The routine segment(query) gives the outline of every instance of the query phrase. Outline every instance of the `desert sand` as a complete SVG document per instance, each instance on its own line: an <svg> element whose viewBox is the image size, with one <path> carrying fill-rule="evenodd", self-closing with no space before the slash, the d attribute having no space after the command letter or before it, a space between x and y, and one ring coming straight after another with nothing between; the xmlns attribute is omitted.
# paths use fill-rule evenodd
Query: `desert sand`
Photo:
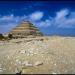
<svg viewBox="0 0 75 75"><path fill-rule="evenodd" d="M28 38L18 39L14 39L7 41L0 41L0 74L14 74L22 72L20 73L25 74L74 74L75 72L75 37L67 37L51 36L42 36L44 37Z"/></svg>

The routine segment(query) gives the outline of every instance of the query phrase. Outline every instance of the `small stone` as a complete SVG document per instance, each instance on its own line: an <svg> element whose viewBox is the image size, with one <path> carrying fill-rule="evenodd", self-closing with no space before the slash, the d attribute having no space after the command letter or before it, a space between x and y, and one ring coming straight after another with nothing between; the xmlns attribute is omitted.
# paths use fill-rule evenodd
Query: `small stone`
<svg viewBox="0 0 75 75"><path fill-rule="evenodd" d="M8 59L11 57L7 56L7 60Z"/></svg>
<svg viewBox="0 0 75 75"><path fill-rule="evenodd" d="M2 68L1 70L0 68L0 72L3 72Z"/></svg>
<svg viewBox="0 0 75 75"><path fill-rule="evenodd" d="M25 74L26 73L24 68L22 71L22 74Z"/></svg>
<svg viewBox="0 0 75 75"><path fill-rule="evenodd" d="M21 54L25 54L25 50L21 50L20 52Z"/></svg>
<svg viewBox="0 0 75 75"><path fill-rule="evenodd" d="M21 64L29 67L32 67L34 65L28 62L29 61L25 61Z"/></svg>
<svg viewBox="0 0 75 75"><path fill-rule="evenodd" d="M21 61L17 59L16 58L16 63L19 64L21 64Z"/></svg>
<svg viewBox="0 0 75 75"><path fill-rule="evenodd" d="M34 54L31 54L32 57Z"/></svg>
<svg viewBox="0 0 75 75"><path fill-rule="evenodd" d="M25 61L21 64L24 65L30 63L27 61Z"/></svg>
<svg viewBox="0 0 75 75"><path fill-rule="evenodd" d="M15 73L18 73L19 72L18 69L15 69Z"/></svg>
<svg viewBox="0 0 75 75"><path fill-rule="evenodd" d="M33 51L30 51L30 53L33 53Z"/></svg>
<svg viewBox="0 0 75 75"><path fill-rule="evenodd" d="M56 62L54 65L56 66Z"/></svg>
<svg viewBox="0 0 75 75"><path fill-rule="evenodd" d="M36 54L38 53L33 53Z"/></svg>
<svg viewBox="0 0 75 75"><path fill-rule="evenodd" d="M43 64L44 63L40 61L36 61L38 62L35 62L34 66L38 66Z"/></svg>
<svg viewBox="0 0 75 75"><path fill-rule="evenodd" d="M25 66L30 67L34 66L31 64L25 64Z"/></svg>
<svg viewBox="0 0 75 75"><path fill-rule="evenodd" d="M43 55L42 57L44 57Z"/></svg>
<svg viewBox="0 0 75 75"><path fill-rule="evenodd" d="M52 74L58 74L54 72L53 72Z"/></svg>
<svg viewBox="0 0 75 75"><path fill-rule="evenodd" d="M0 67L0 72L3 72L3 68Z"/></svg>
<svg viewBox="0 0 75 75"><path fill-rule="evenodd" d="M2 67L2 64L0 64L0 67Z"/></svg>
<svg viewBox="0 0 75 75"><path fill-rule="evenodd" d="M17 68L15 70L16 75L17 74L21 74L22 71Z"/></svg>
<svg viewBox="0 0 75 75"><path fill-rule="evenodd" d="M1 70L2 70L1 66L0 69Z"/></svg>
<svg viewBox="0 0 75 75"><path fill-rule="evenodd" d="M29 54L28 52L27 56L31 55Z"/></svg>

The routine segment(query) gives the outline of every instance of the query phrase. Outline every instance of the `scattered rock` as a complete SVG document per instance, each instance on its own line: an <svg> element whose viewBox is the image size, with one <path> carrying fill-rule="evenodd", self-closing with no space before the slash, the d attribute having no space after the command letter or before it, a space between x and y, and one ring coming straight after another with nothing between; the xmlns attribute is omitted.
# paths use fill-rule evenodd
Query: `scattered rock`
<svg viewBox="0 0 75 75"><path fill-rule="evenodd" d="M38 53L33 53L36 54Z"/></svg>
<svg viewBox="0 0 75 75"><path fill-rule="evenodd" d="M3 72L2 68L1 70L0 68L0 73Z"/></svg>
<svg viewBox="0 0 75 75"><path fill-rule="evenodd" d="M25 61L21 64L28 67L32 67L34 65L28 62L29 61Z"/></svg>
<svg viewBox="0 0 75 75"><path fill-rule="evenodd" d="M2 67L2 64L0 64L0 67Z"/></svg>
<svg viewBox="0 0 75 75"><path fill-rule="evenodd" d="M34 52L30 50L30 53L32 53Z"/></svg>
<svg viewBox="0 0 75 75"><path fill-rule="evenodd" d="M25 50L21 50L20 52L21 54L25 54L27 52Z"/></svg>
<svg viewBox="0 0 75 75"><path fill-rule="evenodd" d="M19 44L23 41L17 41L15 43Z"/></svg>
<svg viewBox="0 0 75 75"><path fill-rule="evenodd" d="M22 61L22 65L28 64L29 62L28 61L24 61L23 63Z"/></svg>
<svg viewBox="0 0 75 75"><path fill-rule="evenodd" d="M0 66L0 71L2 69Z"/></svg>
<svg viewBox="0 0 75 75"><path fill-rule="evenodd" d="M20 60L16 59L16 63L21 65L22 63Z"/></svg>
<svg viewBox="0 0 75 75"><path fill-rule="evenodd" d="M42 57L44 57L43 54Z"/></svg>
<svg viewBox="0 0 75 75"><path fill-rule="evenodd" d="M53 72L52 74L58 74L54 72Z"/></svg>
<svg viewBox="0 0 75 75"><path fill-rule="evenodd" d="M40 39L40 41L43 41L45 39Z"/></svg>
<svg viewBox="0 0 75 75"><path fill-rule="evenodd" d="M10 59L9 55L7 55L7 59Z"/></svg>
<svg viewBox="0 0 75 75"><path fill-rule="evenodd" d="M38 61L36 62L35 62L34 66L44 65L43 64L43 63L44 62Z"/></svg>
<svg viewBox="0 0 75 75"><path fill-rule="evenodd" d="M27 53L27 56L31 55L29 54L31 53Z"/></svg>
<svg viewBox="0 0 75 75"><path fill-rule="evenodd" d="M31 54L32 57L34 54Z"/></svg>
<svg viewBox="0 0 75 75"><path fill-rule="evenodd" d="M56 62L54 65L56 66Z"/></svg>
<svg viewBox="0 0 75 75"><path fill-rule="evenodd" d="M3 72L2 64L0 64L0 73Z"/></svg>
<svg viewBox="0 0 75 75"><path fill-rule="evenodd" d="M21 74L23 72L20 70L18 70L18 67L15 71L16 74Z"/></svg>
<svg viewBox="0 0 75 75"><path fill-rule="evenodd" d="M26 64L24 64L26 65L24 66L31 67L34 65L30 63Z"/></svg>

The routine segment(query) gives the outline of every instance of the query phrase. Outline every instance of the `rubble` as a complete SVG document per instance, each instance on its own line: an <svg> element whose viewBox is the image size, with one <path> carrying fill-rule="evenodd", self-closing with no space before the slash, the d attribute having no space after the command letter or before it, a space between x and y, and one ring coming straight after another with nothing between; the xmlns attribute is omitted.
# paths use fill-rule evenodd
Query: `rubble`
<svg viewBox="0 0 75 75"><path fill-rule="evenodd" d="M31 62L25 61L21 64L28 67L32 67L34 65L30 63Z"/></svg>
<svg viewBox="0 0 75 75"><path fill-rule="evenodd" d="M44 65L43 64L43 63L44 62L38 61L36 62L35 62L34 66Z"/></svg>
<svg viewBox="0 0 75 75"><path fill-rule="evenodd" d="M18 59L16 59L16 63L20 65L23 63Z"/></svg>
<svg viewBox="0 0 75 75"><path fill-rule="evenodd" d="M2 71L6 69L3 69L2 64L0 64L0 73L4 72Z"/></svg>
<svg viewBox="0 0 75 75"><path fill-rule="evenodd" d="M51 73L54 74L58 74L55 72Z"/></svg>
<svg viewBox="0 0 75 75"><path fill-rule="evenodd" d="M25 54L27 52L25 50L21 50L20 52L21 54Z"/></svg>
<svg viewBox="0 0 75 75"><path fill-rule="evenodd" d="M24 66L31 67L34 65L29 63L28 64L24 64L26 65Z"/></svg>
<svg viewBox="0 0 75 75"><path fill-rule="evenodd" d="M13 39L12 41L18 40L16 41L20 41L20 40L24 41L20 43L21 44L11 43L11 39L10 42L8 44L0 45L0 73L12 73L12 71L16 73L17 74L21 73L23 67L24 74L25 73L29 74L33 73L31 74L38 73L46 73L50 74L48 73L52 74L50 73L54 74L61 73L61 74L66 73L70 73L74 74L75 72L75 39L70 39L66 40L66 38L64 39L58 38L60 39L54 38L49 37L48 40L43 39L45 40L43 41L44 40L39 41L41 40L37 41L39 40L33 40L26 42L25 43L24 40L28 39L29 38L25 38L22 40L22 39ZM7 70L5 71L4 72L4 67ZM29 40L31 39L30 37ZM16 69L17 68L19 69Z"/></svg>

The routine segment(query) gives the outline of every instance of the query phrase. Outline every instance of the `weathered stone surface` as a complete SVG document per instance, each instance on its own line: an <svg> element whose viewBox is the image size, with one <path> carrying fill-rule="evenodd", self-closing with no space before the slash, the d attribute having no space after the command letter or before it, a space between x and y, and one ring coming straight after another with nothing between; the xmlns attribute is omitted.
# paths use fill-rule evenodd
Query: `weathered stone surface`
<svg viewBox="0 0 75 75"><path fill-rule="evenodd" d="M0 73L1 73L5 70L2 66L2 64L0 64Z"/></svg>
<svg viewBox="0 0 75 75"><path fill-rule="evenodd" d="M33 65L33 64L27 61L25 61L21 64L28 67L32 67Z"/></svg>
<svg viewBox="0 0 75 75"><path fill-rule="evenodd" d="M18 59L16 59L16 64L22 65L21 64L23 63Z"/></svg>
<svg viewBox="0 0 75 75"><path fill-rule="evenodd" d="M25 50L21 50L20 52L21 54L25 54L27 52Z"/></svg>
<svg viewBox="0 0 75 75"><path fill-rule="evenodd" d="M31 67L34 65L29 63L28 64L24 64L26 65L24 66Z"/></svg>
<svg viewBox="0 0 75 75"><path fill-rule="evenodd" d="M43 64L43 63L44 62L38 61L36 62L35 62L34 66L44 65Z"/></svg>
<svg viewBox="0 0 75 75"><path fill-rule="evenodd" d="M31 23L29 22L22 22L21 25L20 25L16 27L10 32L8 33L13 35L11 36L14 38L26 38L28 36L29 37L38 36L42 36L43 34L39 31L40 30ZM19 41L18 43L20 43ZM30 40L29 39L29 41L30 41Z"/></svg>
<svg viewBox="0 0 75 75"><path fill-rule="evenodd" d="M22 70L17 68L15 70L15 74L21 74L22 72Z"/></svg>
<svg viewBox="0 0 75 75"><path fill-rule="evenodd" d="M0 46L0 64L3 66L0 66L0 73L11 73L15 72L16 73L20 73L20 72L22 68L25 70L23 70L26 75L26 73L29 74L41 73L56 74L60 73L63 74L63 73L70 74L75 74L75 38L67 39L66 38L62 39L62 37L58 38L53 38L49 37L49 40L42 41L38 41L34 40L27 42L23 42L20 44L13 43L12 44L11 39L9 43L5 44ZM21 40L23 41L28 39L28 38L26 39L13 39L12 41L19 40L19 41ZM19 71L18 71L14 68L18 67L19 69ZM25 53L23 54L20 53L20 52L21 50L25 50L21 53ZM38 61L43 63L44 64L38 63L38 62ZM4 68L6 69L4 72ZM26 53L23 52L26 51ZM26 55L29 54L28 56ZM9 61L8 59L9 57ZM35 66L36 65L38 66Z"/></svg>

